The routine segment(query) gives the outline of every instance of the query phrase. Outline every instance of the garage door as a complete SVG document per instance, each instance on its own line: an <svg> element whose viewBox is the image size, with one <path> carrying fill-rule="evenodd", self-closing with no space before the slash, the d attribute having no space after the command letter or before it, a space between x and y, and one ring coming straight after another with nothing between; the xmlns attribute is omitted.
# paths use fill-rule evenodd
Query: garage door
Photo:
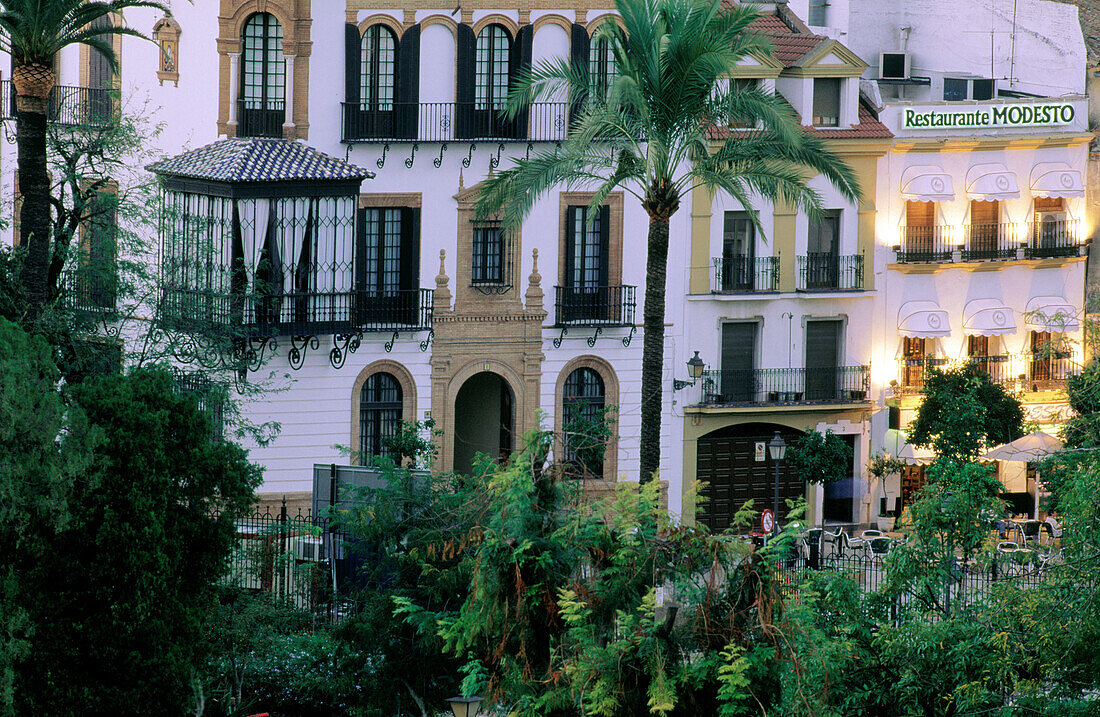
<svg viewBox="0 0 1100 717"><path fill-rule="evenodd" d="M768 443L777 429L788 444L801 434L792 429L766 424L749 424L720 430L699 438L697 445L697 479L707 484L700 493L705 499L699 520L715 532L728 528L735 513L749 500L754 500L753 507L757 513L773 505L774 469L770 459L760 462L756 461L756 446L758 442ZM805 497L805 484L794 476L786 464L781 464L779 474L780 517L785 517L787 511L785 499Z"/></svg>

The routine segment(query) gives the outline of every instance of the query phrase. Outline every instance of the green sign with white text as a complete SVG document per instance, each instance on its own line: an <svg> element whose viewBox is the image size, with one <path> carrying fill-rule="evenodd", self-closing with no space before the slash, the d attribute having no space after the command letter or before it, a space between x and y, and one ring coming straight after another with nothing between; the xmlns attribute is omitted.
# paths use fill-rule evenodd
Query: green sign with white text
<svg viewBox="0 0 1100 717"><path fill-rule="evenodd" d="M980 105L927 110L910 108L903 109L902 127L906 129L974 129L1004 127L1035 127L1067 125L1075 120L1075 107L1068 103L1052 104L1030 104Z"/></svg>

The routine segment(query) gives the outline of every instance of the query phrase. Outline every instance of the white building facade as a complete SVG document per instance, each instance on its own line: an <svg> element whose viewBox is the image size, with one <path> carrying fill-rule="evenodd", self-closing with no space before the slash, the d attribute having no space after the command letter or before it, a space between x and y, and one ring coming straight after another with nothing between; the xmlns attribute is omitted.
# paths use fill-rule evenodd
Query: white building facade
<svg viewBox="0 0 1100 717"><path fill-rule="evenodd" d="M348 463L347 451L372 453L397 420L434 420L441 469L471 470L476 451L497 456L516 449L527 430L561 429L570 405L614 407L614 435L603 461L586 467L586 486L597 492L637 476L646 215L631 195L612 194L595 222L583 214L587 192L555 190L537 203L520 232L505 237L493 223L475 223L472 204L478 183L497 167L561 140L568 127L568 100L546 97L513 123L494 114L511 77L526 63L565 57L605 75L615 72L590 36L612 9L579 4L422 3L377 8L367 0L212 0L172 4L172 17L139 8L126 13L127 25L157 36L158 46L125 37L116 42L122 72L111 74L87 48L68 48L57 60L60 87L121 90L124 112L146 107L163 126L158 147L167 158L229 138L260 144L277 138L302 142L333 158L373 171L329 231L308 200L277 203L225 204L221 286L176 285L234 306L234 261L245 257L247 286L278 285L277 302L251 303L254 346L268 357L260 373L282 388L244 406L251 421L281 423L279 438L250 454L266 468L263 494L307 498L315 463ZM851 478L826 488L808 487L784 469L782 495L807 497L812 521L867 522L881 497L862 467L914 413L913 357L976 358L1025 395L1031 417L1050 425L1062 414L1064 377L1079 360L1084 238L1091 232L1082 202L1088 135L1083 93L1084 49L1073 6L1037 0L1021 0L1013 21L990 3L803 1L758 6L757 30L773 39L776 57L747 59L736 78L781 93L814 131L855 168L864 196L851 203L815 177L827 213L815 218L759 201L765 233L754 232L736 202L697 190L671 220L661 470L671 512L691 517L697 508L693 481L706 481L703 520L720 529L746 499L771 500L772 471L759 446L778 432L790 441L806 430L830 428L852 444ZM985 40L961 43L943 35L942 27L986 28ZM703 376L685 388L686 362L697 353L707 366ZM0 149L6 184L13 187L14 145ZM897 480L886 491L895 502L903 489Z"/></svg>

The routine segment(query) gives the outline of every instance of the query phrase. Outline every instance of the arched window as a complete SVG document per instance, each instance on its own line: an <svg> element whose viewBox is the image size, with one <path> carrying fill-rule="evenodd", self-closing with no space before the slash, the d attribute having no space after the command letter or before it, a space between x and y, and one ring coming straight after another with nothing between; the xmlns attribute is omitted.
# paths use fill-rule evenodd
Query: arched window
<svg viewBox="0 0 1100 717"><path fill-rule="evenodd" d="M610 47L609 41L604 37L591 43L589 50L589 80L592 93L598 98L605 98L609 87L614 84L618 74L616 61Z"/></svg>
<svg viewBox="0 0 1100 717"><path fill-rule="evenodd" d="M383 440L396 434L402 415L403 398L401 387L396 378L388 373L380 372L370 375L364 383L360 395L360 431L359 450L362 456L379 456L385 453Z"/></svg>
<svg viewBox="0 0 1100 717"><path fill-rule="evenodd" d="M282 126L285 120L285 64L282 45L283 31L280 22L270 13L257 13L248 19L243 29L239 124L239 136L282 136Z"/></svg>
<svg viewBox="0 0 1100 717"><path fill-rule="evenodd" d="M506 100L510 78L511 54L511 39L505 28L498 24L491 24L481 30L477 37L475 55L475 106L477 110L498 109L503 107Z"/></svg>
<svg viewBox="0 0 1100 717"><path fill-rule="evenodd" d="M395 98L397 40L392 30L381 23L369 26L363 35L361 45L360 74L360 108L364 111L392 111Z"/></svg>
<svg viewBox="0 0 1100 717"><path fill-rule="evenodd" d="M570 373L565 382L562 395L563 407L563 428L564 462L575 466L590 476L602 479L604 455L609 438L605 414L605 386L602 378L594 369L582 367Z"/></svg>

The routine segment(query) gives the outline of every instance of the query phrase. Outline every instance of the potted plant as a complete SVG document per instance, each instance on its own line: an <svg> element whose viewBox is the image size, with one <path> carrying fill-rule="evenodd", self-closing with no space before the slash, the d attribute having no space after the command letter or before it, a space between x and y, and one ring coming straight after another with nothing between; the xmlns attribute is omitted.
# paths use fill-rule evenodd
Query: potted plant
<svg viewBox="0 0 1100 717"><path fill-rule="evenodd" d="M881 451L872 456L868 462L867 467L869 477L868 494L870 495L872 487L871 483L877 478L880 483L883 497L887 497L885 480L887 476L901 472L905 465L902 461L888 453ZM893 526L894 516L886 513L880 513L876 519L878 530L887 531Z"/></svg>

